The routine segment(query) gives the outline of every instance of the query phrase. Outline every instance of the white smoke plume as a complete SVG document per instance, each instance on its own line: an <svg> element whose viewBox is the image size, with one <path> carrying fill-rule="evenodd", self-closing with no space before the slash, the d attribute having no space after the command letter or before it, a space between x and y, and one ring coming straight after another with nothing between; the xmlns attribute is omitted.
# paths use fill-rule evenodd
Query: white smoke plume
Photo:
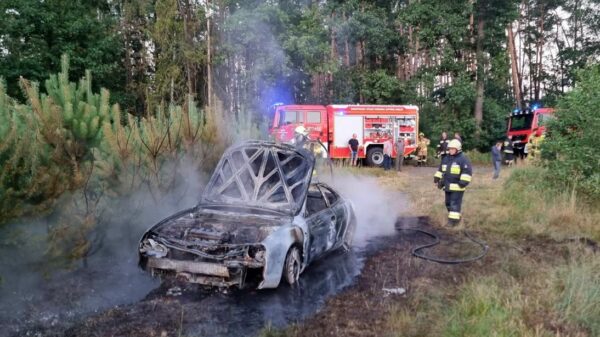
<svg viewBox="0 0 600 337"><path fill-rule="evenodd" d="M358 247L363 247L372 239L379 236L391 235L395 233L395 223L397 218L401 213L406 211L408 201L405 195L398 191L394 191L387 189L379 183L376 178L371 176L355 175L344 172L334 171L334 175L333 180L325 173L322 180L333 187L353 203L355 212L357 217L357 226L354 238L354 245Z"/></svg>

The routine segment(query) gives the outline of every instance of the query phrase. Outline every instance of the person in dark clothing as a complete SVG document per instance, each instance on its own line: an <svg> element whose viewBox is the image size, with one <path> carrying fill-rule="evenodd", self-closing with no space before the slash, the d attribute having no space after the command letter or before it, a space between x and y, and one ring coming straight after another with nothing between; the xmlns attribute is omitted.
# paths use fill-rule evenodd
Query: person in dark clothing
<svg viewBox="0 0 600 337"><path fill-rule="evenodd" d="M501 150L502 146L502 141L498 140L495 144L491 149L492 161L494 169L494 172L493 179L497 179L499 176L502 160L502 154Z"/></svg>
<svg viewBox="0 0 600 337"><path fill-rule="evenodd" d="M351 166L357 166L358 152L359 146L359 142L357 138L357 134L353 134L352 138L348 141L348 145L350 150L351 156Z"/></svg>
<svg viewBox="0 0 600 337"><path fill-rule="evenodd" d="M455 132L454 135L454 139L458 140L462 145L463 142L462 138L459 132Z"/></svg>
<svg viewBox="0 0 600 337"><path fill-rule="evenodd" d="M441 137L436 147L436 155L439 159L441 156L442 160L448 153L448 149L447 148L449 140L448 140L446 132L442 132Z"/></svg>
<svg viewBox="0 0 600 337"><path fill-rule="evenodd" d="M506 165L511 166L514 162L514 148L511 135L509 135L506 139L503 144L503 148L504 160Z"/></svg>
<svg viewBox="0 0 600 337"><path fill-rule="evenodd" d="M472 167L470 161L461 151L462 147L460 141L454 139L449 142L448 148L449 153L440 165L434 176L434 183L441 189L445 190L445 202L448 213L448 226L455 226L460 222L461 218L462 199L467 186L471 182L472 176Z"/></svg>

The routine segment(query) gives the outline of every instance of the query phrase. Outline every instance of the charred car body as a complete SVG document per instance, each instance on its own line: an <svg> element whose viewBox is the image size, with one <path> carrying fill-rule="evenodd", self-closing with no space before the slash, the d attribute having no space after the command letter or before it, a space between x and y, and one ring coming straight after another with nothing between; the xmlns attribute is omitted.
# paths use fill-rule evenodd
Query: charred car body
<svg viewBox="0 0 600 337"><path fill-rule="evenodd" d="M189 282L215 286L243 286L250 280L257 279L259 288L276 288L282 279L291 284L296 283L301 272L313 261L334 250L349 246L356 226L356 219L351 203L330 187L322 183L311 183L314 161L313 155L307 151L290 145L256 141L250 141L229 148L222 157L198 205L173 215L155 225L144 234L139 245L139 263L142 268L155 274L174 276Z"/></svg>

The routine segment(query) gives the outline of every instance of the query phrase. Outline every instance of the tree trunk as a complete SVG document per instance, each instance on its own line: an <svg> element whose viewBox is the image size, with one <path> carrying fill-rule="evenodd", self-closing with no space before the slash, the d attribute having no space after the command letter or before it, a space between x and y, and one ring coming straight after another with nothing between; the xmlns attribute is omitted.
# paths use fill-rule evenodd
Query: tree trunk
<svg viewBox="0 0 600 337"><path fill-rule="evenodd" d="M537 41L536 52L536 66L535 86L535 90L534 95L536 101L539 101L540 97L541 85L542 74L543 68L543 56L544 34L544 12L543 14L544 9L543 5L540 5L540 14L539 33L539 37Z"/></svg>
<svg viewBox="0 0 600 337"><path fill-rule="evenodd" d="M344 63L346 67L349 67L350 65L350 55L348 38L347 33L346 36L344 38ZM344 22L347 22L347 20L345 12L343 14L343 18Z"/></svg>
<svg viewBox="0 0 600 337"><path fill-rule="evenodd" d="M520 109L522 109L522 104L521 89L519 77L518 65L518 61L515 46L513 31L512 27L512 23L509 23L507 28L508 32L508 44L509 56L511 63L511 69L513 86L514 94L516 102L516 106Z"/></svg>
<svg viewBox="0 0 600 337"><path fill-rule="evenodd" d="M484 85L484 72L485 70L483 50L484 28L484 23L483 14L478 14L477 35L476 51L477 61L476 86L476 98L474 115L476 124L476 138L478 138L483 118Z"/></svg>
<svg viewBox="0 0 600 337"><path fill-rule="evenodd" d="M330 58L331 62L335 62L337 57L336 48L336 34L335 29L333 23L335 19L335 13L334 11L331 15L332 26L331 31L331 39L330 54ZM332 102L334 93L333 90L333 74L331 70L328 73L329 98L329 102Z"/></svg>
<svg viewBox="0 0 600 337"><path fill-rule="evenodd" d="M469 31L471 48L475 45L474 26L474 14L472 11L469 18ZM476 60L472 53L472 49L471 49L470 50L470 69L472 73L476 73ZM470 0L472 6L474 6L474 0Z"/></svg>
<svg viewBox="0 0 600 337"><path fill-rule="evenodd" d="M212 77L211 54L211 42L210 9L210 0L206 0L206 11L207 19L206 17L207 39L207 104L210 109L212 106L212 97L213 93L212 84Z"/></svg>

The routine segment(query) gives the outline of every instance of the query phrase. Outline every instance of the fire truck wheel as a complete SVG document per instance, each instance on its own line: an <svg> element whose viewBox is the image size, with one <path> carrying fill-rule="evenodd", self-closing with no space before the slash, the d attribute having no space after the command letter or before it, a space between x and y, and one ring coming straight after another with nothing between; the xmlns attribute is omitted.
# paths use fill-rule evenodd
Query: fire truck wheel
<svg viewBox="0 0 600 337"><path fill-rule="evenodd" d="M383 148L379 147L371 147L367 152L367 161L370 167L371 166L382 166L383 164L384 155L383 152Z"/></svg>

